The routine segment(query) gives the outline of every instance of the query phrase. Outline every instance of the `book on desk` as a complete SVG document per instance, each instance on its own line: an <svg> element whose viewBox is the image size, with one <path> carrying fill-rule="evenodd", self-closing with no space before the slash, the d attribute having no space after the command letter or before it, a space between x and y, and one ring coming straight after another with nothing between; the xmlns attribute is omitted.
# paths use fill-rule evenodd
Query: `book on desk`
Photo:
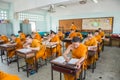
<svg viewBox="0 0 120 80"><path fill-rule="evenodd" d="M66 62L63 56L61 56L57 58L51 61L53 62L63 64L76 65L76 63L77 63L79 59L73 58L70 59L69 57L70 61L66 63Z"/></svg>

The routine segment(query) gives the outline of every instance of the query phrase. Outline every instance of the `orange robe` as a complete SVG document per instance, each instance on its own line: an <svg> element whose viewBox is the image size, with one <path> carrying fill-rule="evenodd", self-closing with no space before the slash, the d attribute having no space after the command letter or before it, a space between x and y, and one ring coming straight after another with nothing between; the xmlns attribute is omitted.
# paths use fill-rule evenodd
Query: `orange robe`
<svg viewBox="0 0 120 80"><path fill-rule="evenodd" d="M60 40L62 40L64 38L64 34L60 31L56 34L59 36Z"/></svg>
<svg viewBox="0 0 120 80"><path fill-rule="evenodd" d="M58 36L59 35L55 35L50 41L51 42L59 42L56 47L51 49L49 48L47 48L46 53L46 57L49 57L53 55L53 53L56 53L57 56L61 56L61 47L60 40ZM52 55L51 53L52 51Z"/></svg>
<svg viewBox="0 0 120 80"><path fill-rule="evenodd" d="M72 57L74 58L81 59L79 58L84 57L86 59L87 57L87 48L84 44L80 44L79 47L73 50L72 51ZM67 74L64 74L65 80L75 80L75 76ZM83 62L82 70L83 68L83 70L86 69L86 60ZM76 77L79 78L78 75L79 77L80 72L79 70Z"/></svg>
<svg viewBox="0 0 120 80"><path fill-rule="evenodd" d="M26 40L26 35L23 33L21 33L19 37L20 37L21 41L24 43Z"/></svg>
<svg viewBox="0 0 120 80"><path fill-rule="evenodd" d="M77 27L74 25L73 25L69 28L72 30L77 30Z"/></svg>
<svg viewBox="0 0 120 80"><path fill-rule="evenodd" d="M82 34L79 32L77 32L77 36L81 38L79 39L83 39Z"/></svg>
<svg viewBox="0 0 120 80"><path fill-rule="evenodd" d="M37 32L36 31L34 39L36 39L40 41L41 41L42 38L41 37L39 33Z"/></svg>
<svg viewBox="0 0 120 80"><path fill-rule="evenodd" d="M77 36L77 33L75 32L73 32L69 34L69 38L71 38L72 40L72 38ZM66 42L65 47L67 48L71 43L72 42Z"/></svg>
<svg viewBox="0 0 120 80"><path fill-rule="evenodd" d="M11 58L15 55L15 51L18 49L24 48L23 47L23 45L20 38L16 38L14 42L16 43L16 48L17 49L8 51L8 57Z"/></svg>
<svg viewBox="0 0 120 80"><path fill-rule="evenodd" d="M18 76L6 73L2 72L1 70L0 72L0 80L20 80L20 78Z"/></svg>
<svg viewBox="0 0 120 80"><path fill-rule="evenodd" d="M2 35L1 38L1 40L5 41L3 42L5 43L9 42L8 37L4 35Z"/></svg>
<svg viewBox="0 0 120 80"><path fill-rule="evenodd" d="M100 33L99 31L99 35L102 37L100 38L104 37L105 33L102 31Z"/></svg>
<svg viewBox="0 0 120 80"><path fill-rule="evenodd" d="M41 50L37 51L36 56L36 60L41 59L39 58L45 59L45 52L46 48L45 45L42 45L39 40L35 39L34 38L31 44L31 47L34 48L35 48L39 47L40 49ZM35 61L35 57L33 57L28 59L25 61L29 64L33 64Z"/></svg>
<svg viewBox="0 0 120 80"><path fill-rule="evenodd" d="M96 40L100 43L102 42L102 40L100 35L96 35L98 36L95 36ZM102 45L100 45L99 48L99 53L102 49Z"/></svg>
<svg viewBox="0 0 120 80"><path fill-rule="evenodd" d="M93 38L86 41L85 42L84 44L89 47L90 46L96 46L97 44L97 42L94 36ZM90 57L87 58L87 64L88 66L92 64L96 61L97 58L98 60L98 55L97 52L94 56ZM88 51L88 53L89 53L89 52Z"/></svg>
<svg viewBox="0 0 120 80"><path fill-rule="evenodd" d="M101 36L100 35L96 35L95 37L97 41L101 43L102 41Z"/></svg>

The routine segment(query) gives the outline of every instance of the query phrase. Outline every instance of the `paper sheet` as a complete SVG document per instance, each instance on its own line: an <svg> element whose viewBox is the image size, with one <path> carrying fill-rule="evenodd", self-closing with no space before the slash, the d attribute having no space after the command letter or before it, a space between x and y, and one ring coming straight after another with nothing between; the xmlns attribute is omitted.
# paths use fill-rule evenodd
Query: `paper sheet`
<svg viewBox="0 0 120 80"><path fill-rule="evenodd" d="M53 60L54 62L63 63L65 62L65 60L63 56L61 56Z"/></svg>
<svg viewBox="0 0 120 80"><path fill-rule="evenodd" d="M71 61L68 62L68 64L76 64L79 60L80 59L73 58L69 60Z"/></svg>
<svg viewBox="0 0 120 80"><path fill-rule="evenodd" d="M17 50L23 53L31 52L33 50L29 49L19 49L21 50Z"/></svg>

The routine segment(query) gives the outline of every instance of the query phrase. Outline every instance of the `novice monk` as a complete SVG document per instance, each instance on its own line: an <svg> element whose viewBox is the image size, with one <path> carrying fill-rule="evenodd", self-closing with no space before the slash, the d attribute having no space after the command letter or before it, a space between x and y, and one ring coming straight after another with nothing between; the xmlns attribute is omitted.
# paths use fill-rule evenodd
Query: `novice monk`
<svg viewBox="0 0 120 80"><path fill-rule="evenodd" d="M61 41L64 37L64 35L61 30L58 30L57 36L58 35L60 39Z"/></svg>
<svg viewBox="0 0 120 80"><path fill-rule="evenodd" d="M77 28L74 24L74 22L72 22L70 29L74 30L75 32L77 29Z"/></svg>
<svg viewBox="0 0 120 80"><path fill-rule="evenodd" d="M5 43L9 42L8 37L4 35L0 35L0 40L3 40L4 42Z"/></svg>
<svg viewBox="0 0 120 80"><path fill-rule="evenodd" d="M21 31L18 31L19 37L24 44L26 40L26 35Z"/></svg>
<svg viewBox="0 0 120 80"><path fill-rule="evenodd" d="M90 50L94 50L95 47L97 50L97 42L95 38L92 34L93 33L88 33L88 37L85 39L84 43L87 47L88 45L88 47ZM96 61L97 53L96 54L90 57L88 55L87 62L87 66L89 66L95 62Z"/></svg>
<svg viewBox="0 0 120 80"><path fill-rule="evenodd" d="M76 34L75 30L71 30L70 34L69 34L68 38L72 39L72 38L77 36L77 32ZM66 45L66 49L71 43L72 42L66 42L65 47Z"/></svg>
<svg viewBox="0 0 120 80"><path fill-rule="evenodd" d="M102 41L100 34L99 36L99 31L97 29L94 34L94 36L99 43L103 42Z"/></svg>
<svg viewBox="0 0 120 80"><path fill-rule="evenodd" d="M16 46L15 50L12 50L8 51L8 57L11 58L15 55L15 51L18 49L24 48L23 47L23 45L21 39L16 37L14 34L11 34L11 36L12 42L15 42L11 44L15 44Z"/></svg>
<svg viewBox="0 0 120 80"><path fill-rule="evenodd" d="M42 45L40 41L36 39L33 39L31 35L27 35L26 38L26 42L23 46L23 47L33 50L37 51L36 55L36 59L38 62L38 59L43 58L41 59L45 59L45 51L46 47L43 45ZM35 57L32 57L26 60L28 64L29 64L33 65L35 62Z"/></svg>
<svg viewBox="0 0 120 80"><path fill-rule="evenodd" d="M81 64L83 63L83 69L86 69L85 64L86 66L86 61L85 61L87 57L87 48L83 43L82 45L81 41L79 37L74 37L72 40L72 44L70 45L69 46L65 52L64 52L63 56L68 63L69 59L67 56L70 52L71 50L72 52L72 58L76 58L80 60L76 63L77 69L80 69L81 68L82 70L81 66L82 68ZM68 74L64 74L65 80L75 80L75 76ZM78 71L77 76L78 79L80 77L78 77L80 73L80 71Z"/></svg>
<svg viewBox="0 0 120 80"><path fill-rule="evenodd" d="M100 34L101 38L104 38L105 35L104 30L103 32L101 28L99 28L98 30L99 32L99 36Z"/></svg>
<svg viewBox="0 0 120 80"><path fill-rule="evenodd" d="M40 34L37 32L32 32L32 34L33 36L34 34L33 39L36 39L40 41L40 43L42 39Z"/></svg>
<svg viewBox="0 0 120 80"><path fill-rule="evenodd" d="M10 74L0 71L0 80L20 80L20 78L18 76Z"/></svg>
<svg viewBox="0 0 120 80"><path fill-rule="evenodd" d="M52 42L57 45L54 49L53 47L51 52L50 48L47 48L46 53L47 55L45 56L49 57L53 55L55 52L56 54L56 56L61 56L61 45L60 40L58 36L59 35L55 35L57 34L53 31L51 31L50 34L48 41L51 42ZM51 53L52 51L52 55Z"/></svg>

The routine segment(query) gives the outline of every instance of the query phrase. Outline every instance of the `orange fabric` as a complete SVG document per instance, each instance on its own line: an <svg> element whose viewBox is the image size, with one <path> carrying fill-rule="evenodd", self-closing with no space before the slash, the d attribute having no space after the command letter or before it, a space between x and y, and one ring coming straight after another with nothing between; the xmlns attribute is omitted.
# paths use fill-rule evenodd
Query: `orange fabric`
<svg viewBox="0 0 120 80"><path fill-rule="evenodd" d="M61 47L60 40L58 36L59 35L55 35L50 41L51 42L59 42L56 47L51 49L49 48L47 48L46 53L47 55L45 56L49 57L52 56L53 53L56 53L57 56L61 56ZM52 55L51 53L52 50Z"/></svg>
<svg viewBox="0 0 120 80"><path fill-rule="evenodd" d="M16 38L14 42L16 43L16 49L14 50L9 51L8 53L8 57L11 58L15 55L15 51L18 49L24 48L23 47L23 45L20 38Z"/></svg>
<svg viewBox="0 0 120 80"><path fill-rule="evenodd" d="M100 35L96 35L95 37L97 41L101 43L102 41L101 36Z"/></svg>
<svg viewBox="0 0 120 80"><path fill-rule="evenodd" d="M73 50L72 51L72 57L74 58L76 58L81 59L79 58L84 57L86 60L87 56L87 48L84 44L80 44L79 47ZM67 74L64 74L64 76L65 80L75 80L75 76ZM86 61L84 61L83 66L82 70L83 69L86 69ZM76 77L78 78L78 77L80 73L80 71L78 72Z"/></svg>
<svg viewBox="0 0 120 80"><path fill-rule="evenodd" d="M26 35L24 33L20 33L20 36L19 36L22 42L25 42L26 40Z"/></svg>
<svg viewBox="0 0 120 80"><path fill-rule="evenodd" d="M102 37L104 37L105 34L102 30L100 33L99 31L99 35Z"/></svg>
<svg viewBox="0 0 120 80"><path fill-rule="evenodd" d="M20 78L18 76L6 73L2 72L1 70L0 72L0 80L20 80Z"/></svg>
<svg viewBox="0 0 120 80"><path fill-rule="evenodd" d="M34 39L36 39L40 41L41 41L42 37L41 39L41 35L37 32L36 31Z"/></svg>
<svg viewBox="0 0 120 80"><path fill-rule="evenodd" d="M34 48L35 48L39 47L40 49L36 54L36 60L38 60L40 58L45 59L45 53L44 55L46 48L46 47L40 43L40 41L36 39L33 39L32 44L31 42L31 47ZM25 61L29 64L33 64L35 61L35 57L33 57L28 59Z"/></svg>
<svg viewBox="0 0 120 80"><path fill-rule="evenodd" d="M87 46L93 46L97 45L97 42L95 37L93 37L93 38L86 41L85 42L84 44Z"/></svg>
<svg viewBox="0 0 120 80"><path fill-rule="evenodd" d="M9 42L8 37L4 35L2 35L1 38L1 40L5 41L3 42L5 43Z"/></svg>
<svg viewBox="0 0 120 80"><path fill-rule="evenodd" d="M92 38L86 41L85 42L84 44L89 47L90 46L96 46L97 45L97 41L96 41L95 37ZM90 57L87 58L87 65L91 65L92 64L96 61L97 54L97 52L94 56ZM88 51L88 53L89 53L89 52Z"/></svg>
<svg viewBox="0 0 120 80"><path fill-rule="evenodd" d="M68 37L72 39L72 38L77 36L77 33L75 32L71 32L73 33L70 33ZM65 47L67 48L71 43L72 42L66 42Z"/></svg>
<svg viewBox="0 0 120 80"><path fill-rule="evenodd" d="M82 34L79 32L77 32L77 36L81 38L79 39L83 39Z"/></svg>
<svg viewBox="0 0 120 80"><path fill-rule="evenodd" d="M64 34L60 31L56 34L59 36L60 40L62 40L64 38Z"/></svg>
<svg viewBox="0 0 120 80"><path fill-rule="evenodd" d="M72 30L77 30L77 27L74 25L73 25L69 28Z"/></svg>

